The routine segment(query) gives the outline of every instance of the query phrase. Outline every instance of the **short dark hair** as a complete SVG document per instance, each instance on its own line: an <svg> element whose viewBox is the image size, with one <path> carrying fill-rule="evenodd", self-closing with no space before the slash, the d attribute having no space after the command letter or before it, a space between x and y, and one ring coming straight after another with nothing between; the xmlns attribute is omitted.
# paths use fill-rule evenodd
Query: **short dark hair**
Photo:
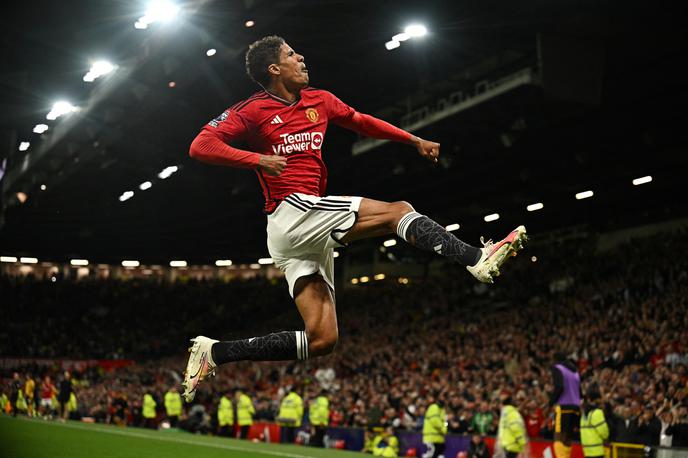
<svg viewBox="0 0 688 458"><path fill-rule="evenodd" d="M284 38L274 35L261 38L250 45L246 53L245 60L246 70L249 77L261 86L267 86L270 82L270 76L268 70L269 65L279 63L280 49L285 42Z"/></svg>

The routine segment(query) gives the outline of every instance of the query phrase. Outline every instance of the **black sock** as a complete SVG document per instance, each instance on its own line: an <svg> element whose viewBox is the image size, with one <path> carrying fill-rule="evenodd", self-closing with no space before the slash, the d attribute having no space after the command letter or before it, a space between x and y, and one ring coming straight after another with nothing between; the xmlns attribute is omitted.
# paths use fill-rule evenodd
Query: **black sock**
<svg viewBox="0 0 688 458"><path fill-rule="evenodd" d="M403 216L399 222L397 229L398 235L411 244L419 248L432 251L449 258L465 266L474 266L480 258L481 254L481 250L462 241L449 232L443 227L429 218L416 212L410 212Z"/></svg>
<svg viewBox="0 0 688 458"><path fill-rule="evenodd" d="M259 361L270 361L303 360L308 358L308 343L305 331L283 331L263 336L242 340L217 342L213 345L211 350L213 362L218 365L230 362L246 360Z"/></svg>

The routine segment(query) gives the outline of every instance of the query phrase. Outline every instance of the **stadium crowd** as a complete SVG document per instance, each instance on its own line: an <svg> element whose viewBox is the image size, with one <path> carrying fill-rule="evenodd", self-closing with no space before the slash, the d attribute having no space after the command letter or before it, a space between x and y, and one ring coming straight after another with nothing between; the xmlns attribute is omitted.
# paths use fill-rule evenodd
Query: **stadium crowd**
<svg viewBox="0 0 688 458"><path fill-rule="evenodd" d="M240 388L253 398L256 420L272 421L277 419L281 401L290 389L302 395L306 406L325 389L329 400L329 425L420 430L425 411L439 393L446 395L449 433L495 435L499 424L499 397L507 391L524 417L529 437L553 438L553 421L551 368L556 354L564 352L578 367L585 392L593 388L602 393L614 441L688 447L688 259L676 256L667 261L667 253L688 252L688 238L681 232L626 243L603 253L594 253L595 241L589 238L533 247L528 254L538 258L519 260L493 288L474 284L457 268L446 266L443 273L403 285L391 280L351 286L337 293L341 341L334 355L306 362L276 363L243 362L219 368L217 377L202 385L193 404L184 408L179 426L195 431L216 432L219 397ZM287 330L299 324L283 285L258 279L245 282L187 282L169 283L107 281L45 282L24 278L0 278L4 301L0 345L5 355L42 358L101 359L131 358L140 362L112 371L88 365L71 369L72 385L78 401L70 415L118 424L145 425L144 400L149 393L156 402L156 419L165 418L164 394L181 383L179 372L184 365L184 339L200 334L225 338L258 334L280 322ZM61 376L57 367L36 366L4 368L3 394L10 395L13 373Z"/></svg>

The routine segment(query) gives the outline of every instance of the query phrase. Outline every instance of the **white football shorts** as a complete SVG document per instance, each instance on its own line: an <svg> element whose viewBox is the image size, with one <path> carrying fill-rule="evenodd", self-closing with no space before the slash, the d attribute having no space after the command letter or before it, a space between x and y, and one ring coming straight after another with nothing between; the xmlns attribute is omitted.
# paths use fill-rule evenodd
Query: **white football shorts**
<svg viewBox="0 0 688 458"><path fill-rule="evenodd" d="M345 246L340 240L353 226L357 220L361 197L341 196L333 196L319 197L295 192L284 199L267 219L268 250L276 266L285 273L289 288L290 295L294 297L294 284L301 277L319 273L334 292L334 248Z"/></svg>

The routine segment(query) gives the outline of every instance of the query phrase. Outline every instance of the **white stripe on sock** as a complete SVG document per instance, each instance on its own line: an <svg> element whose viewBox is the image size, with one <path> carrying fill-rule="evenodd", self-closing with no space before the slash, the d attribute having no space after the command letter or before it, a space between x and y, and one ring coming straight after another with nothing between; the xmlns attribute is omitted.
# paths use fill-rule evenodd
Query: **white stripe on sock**
<svg viewBox="0 0 688 458"><path fill-rule="evenodd" d="M423 216L417 212L413 211L404 215L400 220L397 227L397 232L398 236L408 242L406 236L406 232L411 222Z"/></svg>
<svg viewBox="0 0 688 458"><path fill-rule="evenodd" d="M298 361L303 359L302 354L302 342L300 334L303 332L301 331L295 331L297 357Z"/></svg>
<svg viewBox="0 0 688 458"><path fill-rule="evenodd" d="M309 358L308 349L308 341L307 336L305 332L302 333L303 338L303 342L304 356L305 354L304 359L308 359Z"/></svg>

